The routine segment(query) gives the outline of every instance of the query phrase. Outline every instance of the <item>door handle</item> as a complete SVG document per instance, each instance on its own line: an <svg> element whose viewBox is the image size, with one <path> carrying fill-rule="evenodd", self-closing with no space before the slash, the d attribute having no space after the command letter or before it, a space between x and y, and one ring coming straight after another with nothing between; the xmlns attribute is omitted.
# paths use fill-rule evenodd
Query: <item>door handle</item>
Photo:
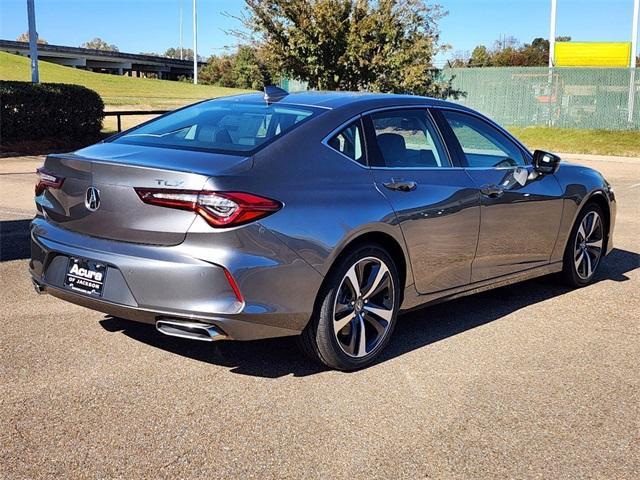
<svg viewBox="0 0 640 480"><path fill-rule="evenodd" d="M481 194L487 197L492 198L498 198L503 195L504 191L500 186L493 184L488 184L482 186L480 190Z"/></svg>
<svg viewBox="0 0 640 480"><path fill-rule="evenodd" d="M406 180L396 180L392 179L389 181L383 182L383 186L391 190L395 190L399 191L408 192L416 189L417 185L416 181Z"/></svg>

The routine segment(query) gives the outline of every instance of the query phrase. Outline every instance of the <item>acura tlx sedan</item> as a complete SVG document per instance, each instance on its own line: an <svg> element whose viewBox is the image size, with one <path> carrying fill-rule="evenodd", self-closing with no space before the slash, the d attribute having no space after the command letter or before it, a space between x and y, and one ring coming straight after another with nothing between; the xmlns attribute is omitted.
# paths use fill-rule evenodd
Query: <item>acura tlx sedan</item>
<svg viewBox="0 0 640 480"><path fill-rule="evenodd" d="M36 186L37 215L32 223L30 272L37 291L115 316L154 325L163 334L199 340L247 340L296 335L304 352L334 369L351 370L371 364L390 340L399 311L556 272L575 288L591 283L604 256L611 250L616 208L613 190L600 173L582 166L561 163L557 156L541 151L530 152L519 141L489 119L463 106L424 97L376 94L307 92L293 95L269 86L264 94L249 94L201 102L165 115L77 152L47 156Z"/></svg>

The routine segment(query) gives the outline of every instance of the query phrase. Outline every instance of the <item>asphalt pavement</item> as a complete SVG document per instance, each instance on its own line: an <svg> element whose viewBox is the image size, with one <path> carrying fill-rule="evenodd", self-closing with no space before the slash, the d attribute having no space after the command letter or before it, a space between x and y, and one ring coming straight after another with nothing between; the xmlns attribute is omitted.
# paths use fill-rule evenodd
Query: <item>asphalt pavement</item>
<svg viewBox="0 0 640 480"><path fill-rule="evenodd" d="M151 327L110 317L33 292L27 270L27 225L32 214L33 172L42 158L0 158L0 478L365 478L639 478L640 467L640 159L597 158L582 162L603 172L615 189L619 204L614 251L605 261L593 286L571 291L547 277L404 314L382 359L373 367L353 373L330 372L302 358L291 338L252 342L197 343L163 336Z"/></svg>

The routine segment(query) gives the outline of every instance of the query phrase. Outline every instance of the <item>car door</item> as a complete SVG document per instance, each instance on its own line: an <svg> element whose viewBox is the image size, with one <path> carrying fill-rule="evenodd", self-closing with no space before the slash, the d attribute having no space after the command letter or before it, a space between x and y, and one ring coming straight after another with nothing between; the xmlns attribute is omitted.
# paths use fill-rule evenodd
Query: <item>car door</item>
<svg viewBox="0 0 640 480"><path fill-rule="evenodd" d="M533 170L528 153L499 128L477 115L453 109L434 109L433 114L442 130L453 156L458 159L481 192L481 223L477 249L472 268L472 283L547 264L553 251L560 225L562 213L562 190L554 175L539 175Z"/></svg>
<svg viewBox="0 0 640 480"><path fill-rule="evenodd" d="M379 111L364 116L368 153L377 188L392 204L405 239L415 280L415 287L419 293L430 293L468 284L470 280L472 263L478 239L479 223L479 191L463 169L453 164L436 127L426 108L404 108Z"/></svg>

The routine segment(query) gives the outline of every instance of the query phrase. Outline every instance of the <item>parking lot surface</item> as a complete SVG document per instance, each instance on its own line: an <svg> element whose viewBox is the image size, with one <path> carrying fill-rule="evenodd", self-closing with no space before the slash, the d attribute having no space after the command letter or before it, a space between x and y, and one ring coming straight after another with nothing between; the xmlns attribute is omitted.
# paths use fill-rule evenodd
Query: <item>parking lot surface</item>
<svg viewBox="0 0 640 480"><path fill-rule="evenodd" d="M356 373L329 372L303 358L291 338L247 343L198 343L163 336L151 327L105 316L33 291L27 270L27 225L32 213L33 171L42 158L0 159L0 477L9 479L49 477L86 478L137 477L178 478L639 478L640 460L640 161L610 158L582 162L600 170L613 185L619 202L614 252L605 260L594 285L575 291L567 290L551 276L404 314L380 363Z"/></svg>

